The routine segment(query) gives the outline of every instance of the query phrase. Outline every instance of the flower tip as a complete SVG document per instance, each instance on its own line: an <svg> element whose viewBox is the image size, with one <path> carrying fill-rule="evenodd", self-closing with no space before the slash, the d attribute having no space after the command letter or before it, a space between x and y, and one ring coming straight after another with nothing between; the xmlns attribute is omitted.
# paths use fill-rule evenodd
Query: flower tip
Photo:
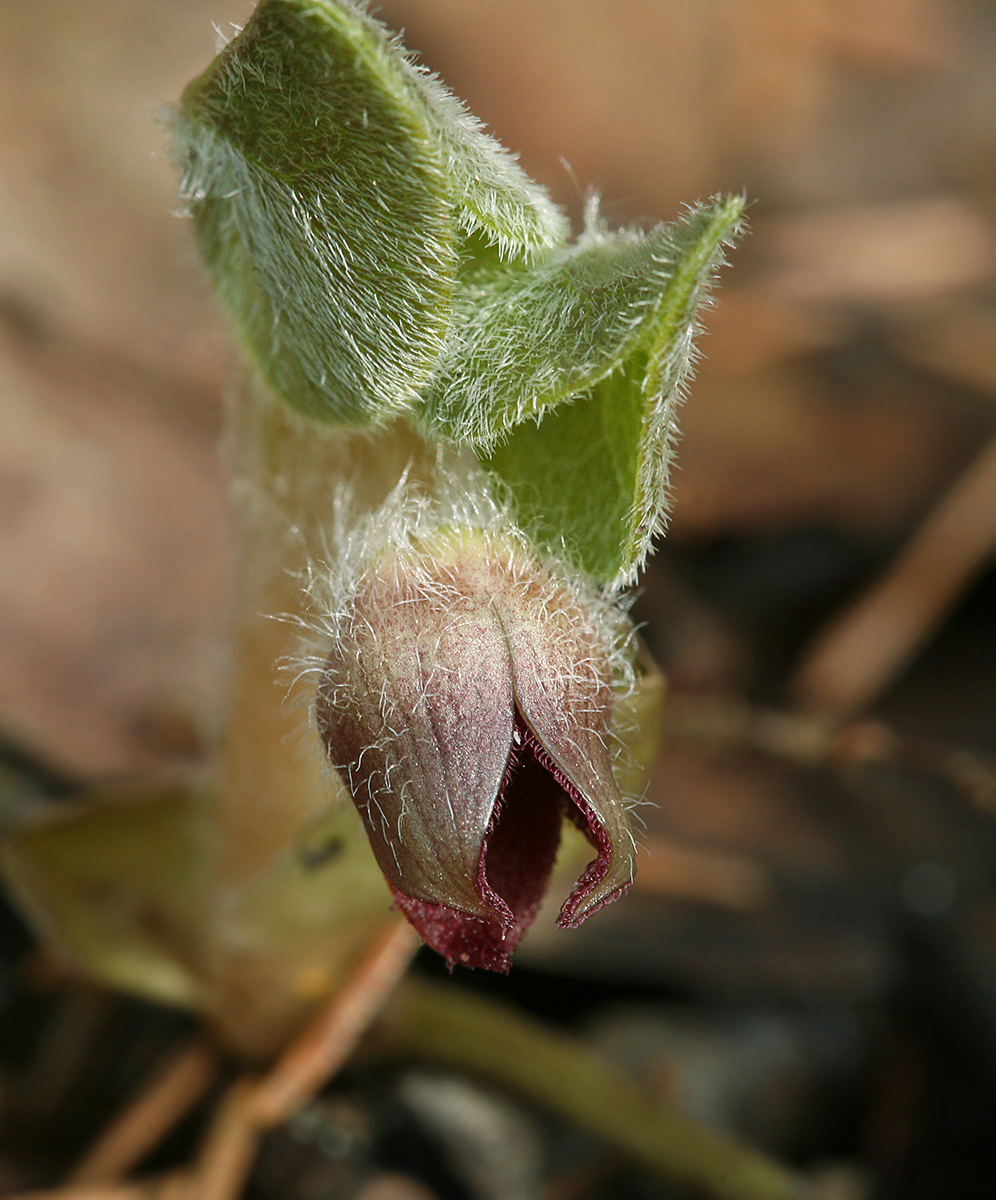
<svg viewBox="0 0 996 1200"><path fill-rule="evenodd" d="M392 886L391 891L399 908L418 933L424 943L445 958L451 971L456 965L485 969L508 974L511 964L511 956L520 935L513 929L504 928L496 922L474 916L446 906L424 902L405 895Z"/></svg>
<svg viewBox="0 0 996 1200"><path fill-rule="evenodd" d="M585 895L586 889L583 884L579 885L564 904L556 923L558 929L571 930L581 925L592 915L625 895L632 885L632 878L607 893L593 898Z"/></svg>
<svg viewBox="0 0 996 1200"><path fill-rule="evenodd" d="M621 799L609 765L605 763L592 780L593 785L588 796L583 795L562 777L565 790L573 803L566 810L567 817L585 837L595 852L595 857L584 870L562 907L556 923L559 929L567 930L576 928L596 912L625 895L633 883L635 868L635 846L630 829L628 812Z"/></svg>

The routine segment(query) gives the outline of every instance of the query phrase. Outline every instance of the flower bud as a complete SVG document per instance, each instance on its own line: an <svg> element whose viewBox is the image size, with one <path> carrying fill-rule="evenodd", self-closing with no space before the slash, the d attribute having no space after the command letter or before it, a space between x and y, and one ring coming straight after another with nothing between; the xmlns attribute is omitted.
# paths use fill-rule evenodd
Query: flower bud
<svg viewBox="0 0 996 1200"><path fill-rule="evenodd" d="M550 879L564 815L584 832L596 853L560 913L559 926L570 928L625 891L633 878L634 848L627 811L613 774L610 746L614 645L597 617L575 591L515 542L476 530L452 528L406 549L390 551L362 575L341 617L318 690L317 723L330 760L341 772L366 827L371 846L399 906L427 943L453 962L507 971L511 952L534 916Z"/></svg>

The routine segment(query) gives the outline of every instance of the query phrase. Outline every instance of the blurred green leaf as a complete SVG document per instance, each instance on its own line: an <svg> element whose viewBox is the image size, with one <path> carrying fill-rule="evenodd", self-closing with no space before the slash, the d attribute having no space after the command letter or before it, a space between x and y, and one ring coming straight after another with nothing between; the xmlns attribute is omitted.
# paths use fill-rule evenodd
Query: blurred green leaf
<svg viewBox="0 0 996 1200"><path fill-rule="evenodd" d="M60 959L91 977L153 999L186 1007L201 1007L205 992L193 968L194 932L204 924L203 903L197 871L197 799L178 788L117 795L113 800L77 801L7 837L3 842L2 871L17 901Z"/></svg>
<svg viewBox="0 0 996 1200"><path fill-rule="evenodd" d="M286 1010L292 1026L313 1001L339 985L369 944L393 919L390 896L349 802L333 803L265 868L237 885L221 885L212 872L215 827L211 820L212 794L152 785L80 796L28 821L3 839L0 869L16 901L61 961L87 977L154 1000L206 1012L227 1025L228 1037L245 1017L226 992L219 957L244 975L245 989L270 987L263 1009Z"/></svg>

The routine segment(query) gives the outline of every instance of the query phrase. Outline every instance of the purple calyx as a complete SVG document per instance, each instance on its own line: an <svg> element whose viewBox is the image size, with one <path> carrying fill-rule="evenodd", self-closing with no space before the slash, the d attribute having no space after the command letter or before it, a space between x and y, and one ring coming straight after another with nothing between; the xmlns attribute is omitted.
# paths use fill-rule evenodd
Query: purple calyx
<svg viewBox="0 0 996 1200"><path fill-rule="evenodd" d="M514 719L513 742L501 784L482 843L475 884L479 895L495 913L494 918L477 916L446 906L417 900L391 887L395 900L425 942L447 959L451 967L456 963L507 972L513 950L533 920L547 888L559 845L564 815L583 831L596 853L563 906L557 926L568 929L582 922L592 909L578 913L586 896L606 875L613 855L610 840L592 807L550 757L516 707Z"/></svg>

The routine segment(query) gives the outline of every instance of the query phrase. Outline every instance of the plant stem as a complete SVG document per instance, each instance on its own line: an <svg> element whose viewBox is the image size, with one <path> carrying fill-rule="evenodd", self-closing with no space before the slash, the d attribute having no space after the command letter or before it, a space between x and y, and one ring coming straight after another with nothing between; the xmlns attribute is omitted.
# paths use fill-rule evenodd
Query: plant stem
<svg viewBox="0 0 996 1200"><path fill-rule="evenodd" d="M328 768L307 716L309 697L280 664L300 656L303 634L296 621L307 614L303 575L314 564L332 565L323 534L342 488L349 489L352 511L361 514L380 504L404 473L429 476L432 454L409 427L400 423L374 436L345 433L295 415L257 382L249 382L230 410L228 450L234 481L238 553L227 723L220 733L215 784L200 815L202 889L206 916L200 972L207 982L209 1016L226 1043L245 1055L265 1058L287 1042L314 1006L340 986L380 932L394 921L389 895L336 774ZM336 838L345 848L334 864L311 876L296 860L302 836L316 821L337 821Z"/></svg>
<svg viewBox="0 0 996 1200"><path fill-rule="evenodd" d="M250 1171L259 1145L260 1131L248 1116L247 1098L254 1083L248 1078L242 1078L232 1085L216 1113L201 1149L192 1182L192 1191L197 1200L238 1200Z"/></svg>
<svg viewBox="0 0 996 1200"><path fill-rule="evenodd" d="M686 1185L711 1200L802 1200L811 1194L805 1181L760 1152L728 1136L707 1129L671 1109L646 1101L630 1084L569 1036L557 1033L502 1006L460 990L408 979L399 986L376 1025L375 1050L416 1057L481 1074L506 1086L591 1133L672 1182Z"/></svg>
<svg viewBox="0 0 996 1200"><path fill-rule="evenodd" d="M354 510L361 514L381 503L408 466L426 452L424 445L407 426L396 426L376 436L350 434L300 418L253 380L232 408L228 441L236 509L238 554L230 715L221 743L220 787L215 801L218 830L215 866L220 886L241 881L264 868L278 851L299 834L302 821L327 806L333 788L314 739L301 736L302 713L279 664L298 653L302 632L293 622L306 611L303 576L310 565L329 563L323 531L332 517L338 491L348 486Z"/></svg>

